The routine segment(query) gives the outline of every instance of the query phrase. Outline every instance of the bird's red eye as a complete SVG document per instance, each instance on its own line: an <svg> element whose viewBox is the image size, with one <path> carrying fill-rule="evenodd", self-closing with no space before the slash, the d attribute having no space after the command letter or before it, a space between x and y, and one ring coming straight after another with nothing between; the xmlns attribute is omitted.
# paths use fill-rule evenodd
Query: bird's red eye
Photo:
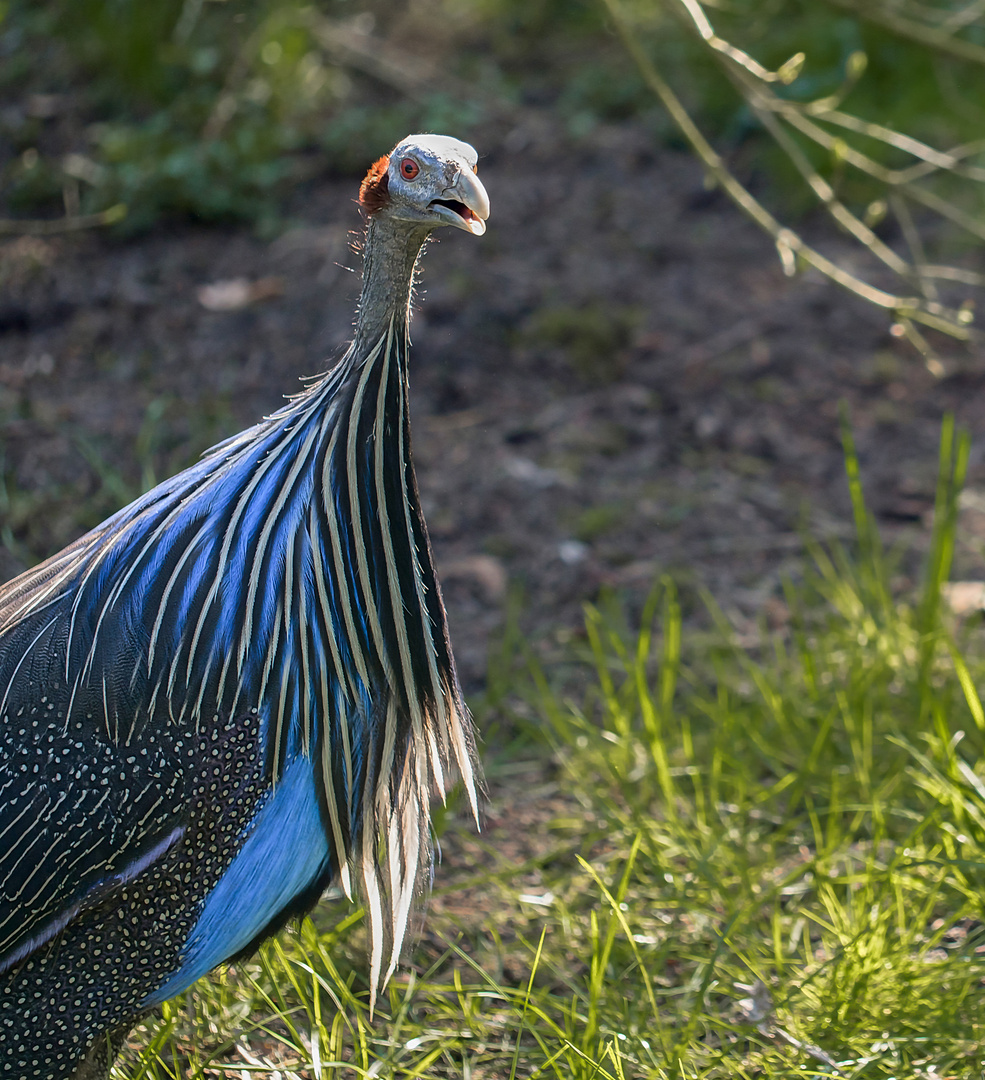
<svg viewBox="0 0 985 1080"><path fill-rule="evenodd" d="M419 174L419 166L413 159L405 158L400 164L400 172L403 178L408 180L412 180Z"/></svg>

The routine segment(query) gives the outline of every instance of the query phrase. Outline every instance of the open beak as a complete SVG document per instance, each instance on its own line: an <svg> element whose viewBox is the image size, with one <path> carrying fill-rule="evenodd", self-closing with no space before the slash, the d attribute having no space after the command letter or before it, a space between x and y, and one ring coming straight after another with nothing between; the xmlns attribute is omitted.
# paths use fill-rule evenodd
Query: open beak
<svg viewBox="0 0 985 1080"><path fill-rule="evenodd" d="M474 173L462 170L458 175L454 183L446 191L443 198L431 201L430 206L445 223L461 228L475 235L483 235L486 229L485 223L490 211L488 196L483 185Z"/></svg>

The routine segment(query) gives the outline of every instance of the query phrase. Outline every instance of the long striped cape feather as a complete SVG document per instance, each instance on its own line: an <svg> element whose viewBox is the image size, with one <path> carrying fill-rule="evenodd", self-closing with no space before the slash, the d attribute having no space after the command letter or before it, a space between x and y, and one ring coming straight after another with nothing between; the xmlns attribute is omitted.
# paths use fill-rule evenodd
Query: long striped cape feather
<svg viewBox="0 0 985 1080"><path fill-rule="evenodd" d="M256 714L270 784L300 755L315 769L322 820L336 872L347 892L360 884L370 917L372 995L394 968L431 857L429 800L459 774L476 814L478 782L471 723L461 697L410 457L406 323L395 316L366 357L351 349L334 369L261 424L217 446L191 468L154 489L59 554L0 589L0 718L6 747L39 731L39 713L68 740L79 729L77 775L32 785L28 768L0 770L0 968L30 953L91 903L137 875L181 837L182 791L154 755L156 729L201 735L215 719ZM128 763L106 801L94 808L93 739ZM141 746L140 756L120 757L130 746Z"/></svg>

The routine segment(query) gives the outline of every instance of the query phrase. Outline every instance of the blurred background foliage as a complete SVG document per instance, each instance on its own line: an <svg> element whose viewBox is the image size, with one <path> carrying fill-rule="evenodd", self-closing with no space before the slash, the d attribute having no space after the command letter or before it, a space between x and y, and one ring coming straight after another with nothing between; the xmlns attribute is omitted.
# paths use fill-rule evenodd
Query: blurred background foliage
<svg viewBox="0 0 985 1080"><path fill-rule="evenodd" d="M576 137L602 122L641 116L663 140L679 141L614 34L611 15L598 0L320 0L9 0L0 6L0 94L6 102L0 132L10 149L2 173L5 201L16 212L53 212L63 200L87 213L126 202L128 229L142 228L164 213L261 221L274 216L287 183L321 169L356 171L400 130L411 127L452 129L466 136L493 117L526 105L552 107ZM801 50L808 55L797 78L779 91L793 103L843 98L853 114L941 148L975 141L985 129L985 4L960 0L915 4L907 0L717 0L703 6L718 33L773 71ZM657 65L717 144L736 149L760 139L761 122L688 18L689 5L675 0L630 0L623 9ZM879 193L835 152L814 148L812 163L840 183L847 198L871 200ZM758 158L760 170L795 209L809 205L782 152ZM868 138L865 150L887 165L899 163L900 150Z"/></svg>
<svg viewBox="0 0 985 1080"><path fill-rule="evenodd" d="M251 221L265 234L278 231L290 186L325 172L355 173L406 130L451 130L467 139L492 124L508 125L526 109L547 109L574 139L587 138L602 124L632 119L659 145L689 146L703 158L709 176L774 236L789 273L803 260L894 313L905 333L930 357L914 320L968 338L974 300L941 294L941 281L981 288L985 277L975 260L959 262L985 240L985 2L971 0L533 0L161 0L6 0L0 4L0 137L8 149L0 161L0 201L14 217L2 231L16 231L16 216L66 214L71 221L100 213L126 231L141 230L163 215ZM818 205L865 248L876 274L831 265L797 236L790 237L764 206L790 221Z"/></svg>

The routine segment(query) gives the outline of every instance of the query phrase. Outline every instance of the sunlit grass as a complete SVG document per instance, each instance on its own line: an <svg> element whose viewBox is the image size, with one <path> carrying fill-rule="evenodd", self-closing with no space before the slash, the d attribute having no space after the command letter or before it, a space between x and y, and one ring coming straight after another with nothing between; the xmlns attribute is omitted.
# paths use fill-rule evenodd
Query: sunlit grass
<svg viewBox="0 0 985 1080"><path fill-rule="evenodd" d="M263 949L258 958L204 981L131 1040L135 1049L115 1075L128 1080L182 1076L557 1078L563 1080L699 1077L933 1077L978 1075L985 1036L985 929L980 922L985 884L985 795L982 708L975 690L985 673L979 632L966 629L961 652L939 602L953 551L956 497L967 459L967 443L945 425L933 546L921 594L896 598L889 590L885 556L864 505L851 440L846 443L858 534L854 552L817 549L803 580L786 588L790 621L784 632L741 641L714 607L711 632L685 629L673 583L661 582L632 633L618 604L588 609L583 650L569 691L530 661L522 695L492 687L495 701L512 700L518 742L552 792L528 860L510 862L511 817L537 803L507 748L491 760L492 829L442 866L424 937L370 1019L359 914L328 908ZM460 892L479 909L467 916L444 903Z"/></svg>

